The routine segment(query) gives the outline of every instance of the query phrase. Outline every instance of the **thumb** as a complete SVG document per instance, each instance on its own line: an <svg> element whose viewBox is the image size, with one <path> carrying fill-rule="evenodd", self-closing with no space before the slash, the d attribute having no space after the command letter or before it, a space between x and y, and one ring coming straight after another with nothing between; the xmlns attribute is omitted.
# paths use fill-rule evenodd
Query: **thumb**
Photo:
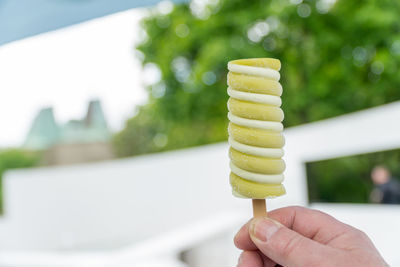
<svg viewBox="0 0 400 267"><path fill-rule="evenodd" d="M321 266L326 260L332 257L333 249L303 236L292 230L287 228L278 222L265 217L252 219L249 230L251 239L261 252L269 258L279 264L285 266Z"/></svg>

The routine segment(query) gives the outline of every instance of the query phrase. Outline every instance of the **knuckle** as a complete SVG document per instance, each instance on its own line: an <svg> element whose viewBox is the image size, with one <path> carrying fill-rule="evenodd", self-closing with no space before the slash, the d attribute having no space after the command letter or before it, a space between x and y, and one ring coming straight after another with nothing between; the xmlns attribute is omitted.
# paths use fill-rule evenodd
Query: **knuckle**
<svg viewBox="0 0 400 267"><path fill-rule="evenodd" d="M288 258L289 258L295 254L297 249L301 246L302 239L301 237L297 235L294 235L284 242L281 242L278 248L283 257Z"/></svg>
<svg viewBox="0 0 400 267"><path fill-rule="evenodd" d="M316 215L321 216L326 216L327 214L319 210L314 209L313 211Z"/></svg>
<svg viewBox="0 0 400 267"><path fill-rule="evenodd" d="M306 208L301 206L295 205L296 206L292 206L293 210L298 211L302 211L306 210Z"/></svg>
<svg viewBox="0 0 400 267"><path fill-rule="evenodd" d="M360 239L365 240L369 239L367 235L367 234L360 230L359 229L353 228L352 230L352 234L355 238L359 238Z"/></svg>
<svg viewBox="0 0 400 267"><path fill-rule="evenodd" d="M368 245L372 245L373 247L371 240L367 234L365 232L358 230L358 236L360 240L361 240L363 244Z"/></svg>

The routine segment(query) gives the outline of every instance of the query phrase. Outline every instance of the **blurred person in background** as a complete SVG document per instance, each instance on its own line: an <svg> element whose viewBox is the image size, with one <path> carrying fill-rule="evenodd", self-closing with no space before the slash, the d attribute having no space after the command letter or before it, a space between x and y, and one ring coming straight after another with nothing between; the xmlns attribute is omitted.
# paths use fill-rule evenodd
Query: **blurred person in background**
<svg viewBox="0 0 400 267"><path fill-rule="evenodd" d="M370 195L370 200L375 203L390 204L400 204L400 183L396 179L392 177L391 173L386 167L378 165L373 168L371 172L371 178L375 186Z"/></svg>

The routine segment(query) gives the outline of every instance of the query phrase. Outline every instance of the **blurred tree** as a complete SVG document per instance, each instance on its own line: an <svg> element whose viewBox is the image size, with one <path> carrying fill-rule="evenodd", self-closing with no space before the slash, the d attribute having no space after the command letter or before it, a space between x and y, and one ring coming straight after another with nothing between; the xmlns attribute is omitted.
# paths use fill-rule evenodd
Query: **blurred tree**
<svg viewBox="0 0 400 267"><path fill-rule="evenodd" d="M114 137L116 152L121 156L125 156L187 147L225 140L227 122L226 65L229 60L240 58L263 57L279 58L282 62L283 108L285 112L285 127L324 119L386 103L400 99L400 19L400 2L385 0L346 1L320 0L316 1L286 0L254 0L250 1L234 0L209 0L177 5L169 13L159 8L153 9L151 15L142 22L147 37L137 48L143 59L143 68L157 70L161 73L161 80L148 86L149 103L139 108L137 115L128 121L124 129Z"/></svg>
<svg viewBox="0 0 400 267"><path fill-rule="evenodd" d="M155 8L149 17L142 21L146 37L137 49L143 58L143 68L161 73L160 80L148 86L149 102L138 110L137 115L128 121L124 129L114 137L116 151L120 157L180 148L227 140L226 82L227 62L232 59L258 57L273 57L282 60L283 108L285 112L285 123L286 127L328 118L394 101L400 99L400 2L388 0L347 1L343 0L253 0L249 1L235 0L216 0L200 1L194 0L190 3L177 5L172 10ZM373 154L362 157L346 158L307 165L311 200L318 201L333 201L366 202L371 185L368 172L376 162ZM399 165L400 150L379 155L380 163L390 162L392 166Z"/></svg>
<svg viewBox="0 0 400 267"><path fill-rule="evenodd" d="M0 213L2 213L3 207L2 202L3 204L2 193L2 176L5 171L11 169L32 167L38 165L40 160L40 155L34 152L30 152L16 149L10 149L8 150L4 150L0 151Z"/></svg>
<svg viewBox="0 0 400 267"><path fill-rule="evenodd" d="M311 202L337 202L360 203L364 203L369 201L369 196L373 186L370 175L371 170L378 165L385 165L391 172L394 179L400 179L400 150L383 151L379 152L327 160L307 163L309 198Z"/></svg>

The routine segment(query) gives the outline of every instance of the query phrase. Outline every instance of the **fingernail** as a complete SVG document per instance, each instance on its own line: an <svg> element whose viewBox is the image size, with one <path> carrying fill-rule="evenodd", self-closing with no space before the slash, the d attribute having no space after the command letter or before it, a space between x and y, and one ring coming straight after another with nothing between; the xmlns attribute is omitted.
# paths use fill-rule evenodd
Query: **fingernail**
<svg viewBox="0 0 400 267"><path fill-rule="evenodd" d="M252 222L250 226L250 234L257 239L263 242L265 242L272 237L274 233L278 230L280 226L277 223L270 219L266 218L257 218L252 221Z"/></svg>

